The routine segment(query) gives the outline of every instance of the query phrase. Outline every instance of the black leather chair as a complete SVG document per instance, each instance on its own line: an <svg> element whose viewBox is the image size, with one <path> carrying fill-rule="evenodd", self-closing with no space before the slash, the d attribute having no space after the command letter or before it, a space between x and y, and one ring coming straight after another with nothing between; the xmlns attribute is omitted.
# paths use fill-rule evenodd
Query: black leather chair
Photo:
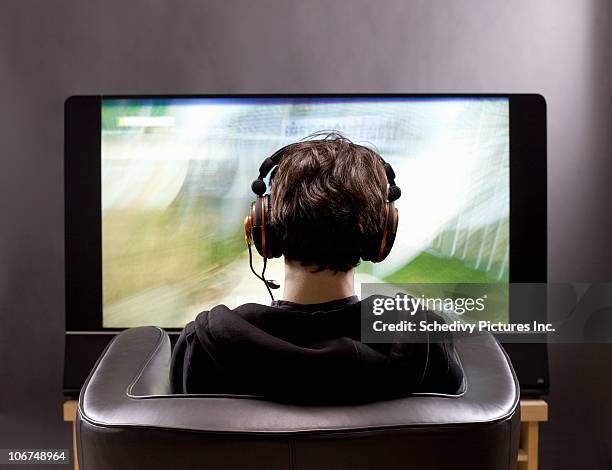
<svg viewBox="0 0 612 470"><path fill-rule="evenodd" d="M296 406L243 397L188 395L171 395L168 373L171 350L169 338L163 330L153 327L142 327L124 331L113 340L96 365L81 392L77 421L79 466L82 470L155 469L352 469L511 469L516 467L519 426L519 387L509 360L495 339L486 334L457 339L457 350L465 372L465 388L458 396L416 395L405 398L356 406Z"/></svg>

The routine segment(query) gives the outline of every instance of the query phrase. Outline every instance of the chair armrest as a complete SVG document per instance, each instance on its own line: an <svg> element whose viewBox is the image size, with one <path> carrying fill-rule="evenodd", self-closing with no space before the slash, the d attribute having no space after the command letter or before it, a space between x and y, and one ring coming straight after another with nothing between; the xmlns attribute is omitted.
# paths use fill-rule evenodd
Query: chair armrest
<svg viewBox="0 0 612 470"><path fill-rule="evenodd" d="M121 397L121 402L131 398L166 395L171 393L169 374L171 351L170 341L167 333L160 328L154 327L139 327L123 331L111 341L97 362L84 385L79 400L79 409L88 408L94 408L103 403L106 408L110 402L115 404Z"/></svg>

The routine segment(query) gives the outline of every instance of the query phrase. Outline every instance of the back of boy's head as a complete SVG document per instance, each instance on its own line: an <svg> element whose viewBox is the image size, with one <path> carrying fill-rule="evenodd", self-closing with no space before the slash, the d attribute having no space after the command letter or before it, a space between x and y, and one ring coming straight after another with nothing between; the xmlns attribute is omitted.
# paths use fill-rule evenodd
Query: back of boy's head
<svg viewBox="0 0 612 470"><path fill-rule="evenodd" d="M387 197L387 178L380 156L373 150L357 144L338 134L332 133L321 139L301 141L286 147L281 160L271 179L271 218L273 230L282 242L283 254L287 260L299 262L315 271L328 270L345 272L359 264L360 254L380 244L381 229L384 224L384 210Z"/></svg>

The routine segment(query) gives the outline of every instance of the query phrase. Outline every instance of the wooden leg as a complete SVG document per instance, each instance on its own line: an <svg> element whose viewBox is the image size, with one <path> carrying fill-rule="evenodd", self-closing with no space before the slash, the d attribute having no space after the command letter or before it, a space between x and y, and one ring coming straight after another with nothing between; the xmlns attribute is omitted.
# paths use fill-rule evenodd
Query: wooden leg
<svg viewBox="0 0 612 470"><path fill-rule="evenodd" d="M75 400L71 400L64 403L63 408L64 421L71 422L72 424L72 436L73 450L72 457L74 464L74 469L78 470L77 445L76 420L77 408L78 402Z"/></svg>
<svg viewBox="0 0 612 470"><path fill-rule="evenodd" d="M520 440L518 460L518 470L537 470L539 457L538 455L539 423L548 421L548 404L542 400L536 400L526 399L521 401L521 423Z"/></svg>
<svg viewBox="0 0 612 470"><path fill-rule="evenodd" d="M527 470L537 470L538 466L538 442L539 422L528 422L528 428L527 451L529 456L528 461Z"/></svg>
<svg viewBox="0 0 612 470"><path fill-rule="evenodd" d="M537 470L538 466L538 442L539 422L533 421L529 422L523 422L521 423L519 459L518 470Z"/></svg>
<svg viewBox="0 0 612 470"><path fill-rule="evenodd" d="M74 466L74 470L78 470L79 469L78 465L77 450L77 440L76 425L76 421L73 421L72 426L73 456Z"/></svg>

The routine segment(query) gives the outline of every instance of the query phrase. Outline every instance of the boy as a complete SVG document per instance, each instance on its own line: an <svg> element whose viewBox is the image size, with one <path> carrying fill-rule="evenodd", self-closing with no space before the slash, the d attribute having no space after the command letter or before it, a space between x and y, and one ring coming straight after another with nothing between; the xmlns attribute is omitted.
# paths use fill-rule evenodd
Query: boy
<svg viewBox="0 0 612 470"><path fill-rule="evenodd" d="M174 393L208 393L254 395L284 401L318 403L350 403L392 398L415 392L456 393L462 383L462 374L449 336L445 341L384 344L365 344L360 341L360 302L354 290L354 269L363 258L376 260L376 254L365 257L363 253L389 253L393 240L381 247L381 233L385 232L389 218L389 202L399 197L399 189L389 182L389 172L381 158L376 152L334 133L320 139L303 141L287 146L273 156L267 165L276 167L272 174L269 201L264 202L270 239L274 236L276 248L286 261L282 300L273 301L271 305L246 304L231 310L222 305L201 313L185 327L173 352L171 376ZM265 186L261 174L252 187L258 195L264 197ZM248 219L247 235L261 226Z"/></svg>

